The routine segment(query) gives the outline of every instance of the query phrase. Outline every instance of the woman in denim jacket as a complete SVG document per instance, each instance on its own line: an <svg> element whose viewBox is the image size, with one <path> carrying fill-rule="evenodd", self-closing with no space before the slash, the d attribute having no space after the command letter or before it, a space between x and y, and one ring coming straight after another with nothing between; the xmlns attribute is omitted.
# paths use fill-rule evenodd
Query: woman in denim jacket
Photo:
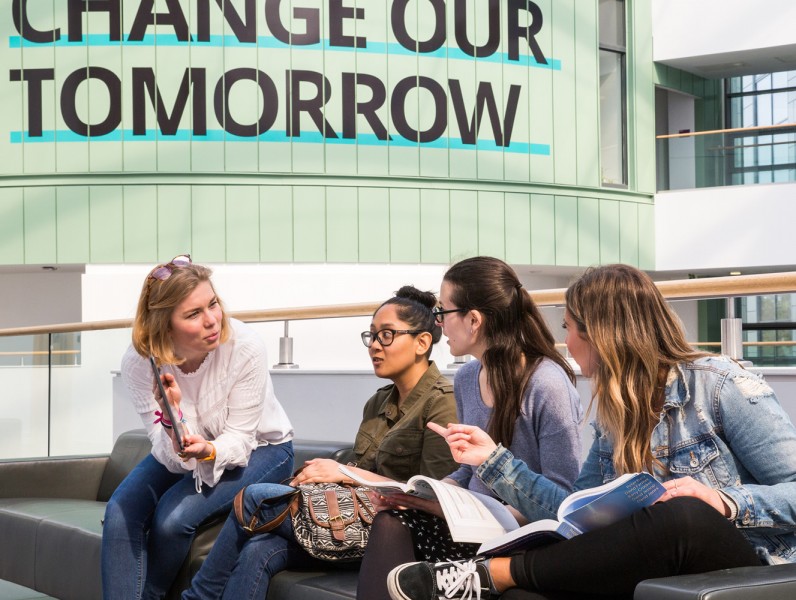
<svg viewBox="0 0 796 600"><path fill-rule="evenodd" d="M679 322L649 277L636 269L621 264L591 269L567 290L565 320L568 349L585 376L592 378L597 417L595 440L574 487L575 491L603 484L622 474L643 470L654 474L667 490L658 503L612 525L561 542L508 557L455 563L411 563L392 570L387 582L393 599L409 600L447 592L446 598L461 598L468 585L483 588L482 598L502 593L507 598L580 598L595 593L630 598L638 582L650 578L711 571L726 568L796 561L796 430L767 383L727 358L694 352L686 341ZM557 508L569 492L533 471L477 428L455 425L441 430L458 462L477 466L476 475L497 494L531 520L556 517Z"/></svg>

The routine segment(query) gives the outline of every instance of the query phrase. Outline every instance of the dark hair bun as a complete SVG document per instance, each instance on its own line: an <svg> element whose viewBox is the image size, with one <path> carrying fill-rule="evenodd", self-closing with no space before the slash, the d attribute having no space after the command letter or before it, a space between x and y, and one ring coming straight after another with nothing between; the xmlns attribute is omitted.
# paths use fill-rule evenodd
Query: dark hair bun
<svg viewBox="0 0 796 600"><path fill-rule="evenodd" d="M410 285L405 285L395 292L395 297L400 298L405 298L416 302L426 307L430 310L433 310L437 304L437 298L432 292L422 291Z"/></svg>

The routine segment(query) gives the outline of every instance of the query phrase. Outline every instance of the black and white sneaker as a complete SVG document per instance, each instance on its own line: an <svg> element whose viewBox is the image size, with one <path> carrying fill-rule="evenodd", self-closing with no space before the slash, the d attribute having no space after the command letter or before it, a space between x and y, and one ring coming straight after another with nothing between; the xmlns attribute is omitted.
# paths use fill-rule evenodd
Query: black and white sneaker
<svg viewBox="0 0 796 600"><path fill-rule="evenodd" d="M388 575L387 584L390 595L393 600L444 600L453 598L467 600L486 600L492 597L490 590L490 576L481 558L473 560L444 562L439 563L419 562L403 564L393 569Z"/></svg>

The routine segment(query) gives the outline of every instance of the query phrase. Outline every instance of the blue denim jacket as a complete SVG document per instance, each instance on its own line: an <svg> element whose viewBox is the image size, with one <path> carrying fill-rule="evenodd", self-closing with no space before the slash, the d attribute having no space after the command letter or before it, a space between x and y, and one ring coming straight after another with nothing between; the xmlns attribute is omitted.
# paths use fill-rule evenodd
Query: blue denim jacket
<svg viewBox="0 0 796 600"><path fill-rule="evenodd" d="M711 487L719 489L736 503L739 512L734 522L766 562L796 562L796 429L778 402L773 391L762 378L745 370L726 357L709 357L678 365L670 371L666 385L663 412L650 440L653 453L669 471L655 474L660 481L689 476ZM556 511L568 492L531 470L500 445L475 473L499 496L531 520L556 517ZM574 486L574 491L596 486L615 479L611 439L595 425L595 439Z"/></svg>

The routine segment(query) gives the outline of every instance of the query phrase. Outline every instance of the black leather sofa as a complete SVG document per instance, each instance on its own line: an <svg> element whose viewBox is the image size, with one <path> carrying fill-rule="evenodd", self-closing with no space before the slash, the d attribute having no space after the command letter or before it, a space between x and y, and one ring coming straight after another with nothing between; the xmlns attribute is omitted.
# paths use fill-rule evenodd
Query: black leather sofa
<svg viewBox="0 0 796 600"><path fill-rule="evenodd" d="M150 452L151 445L142 429L126 432L118 438L110 455L96 456L0 461L0 531L3 539L0 545L0 579L61 600L101 600L100 567L101 523L106 503L115 488L133 467ZM325 596L317 592L315 579L311 573L283 573L275 579L268 599L309 598L355 598L356 573L341 572L337 582L326 582L333 594ZM169 600L175 600L204 560L223 523L223 518L207 524L200 529L170 593ZM294 440L296 465L315 457L329 457L345 462L349 461L350 443ZM14 585L0 586L0 595L17 598L42 598L40 594L24 594ZM350 595L340 595L337 589L350 589Z"/></svg>
<svg viewBox="0 0 796 600"><path fill-rule="evenodd" d="M101 600L99 556L101 540L101 521L107 499L133 466L150 452L150 443L143 430L134 430L120 436L110 455L103 456L0 461L0 530L3 538L0 544L0 579L11 583L0 582L0 598L23 600L51 597L63 600ZM774 600L796 598L796 564L729 570L697 575L643 581L636 589L635 600ZM266 600L353 600L356 596L357 569L334 568L327 571L284 571L274 578ZM175 600L203 561L223 523L223 518L201 527L170 593L169 600ZM348 462L351 448L345 443L295 440L296 465L310 458L321 456Z"/></svg>

